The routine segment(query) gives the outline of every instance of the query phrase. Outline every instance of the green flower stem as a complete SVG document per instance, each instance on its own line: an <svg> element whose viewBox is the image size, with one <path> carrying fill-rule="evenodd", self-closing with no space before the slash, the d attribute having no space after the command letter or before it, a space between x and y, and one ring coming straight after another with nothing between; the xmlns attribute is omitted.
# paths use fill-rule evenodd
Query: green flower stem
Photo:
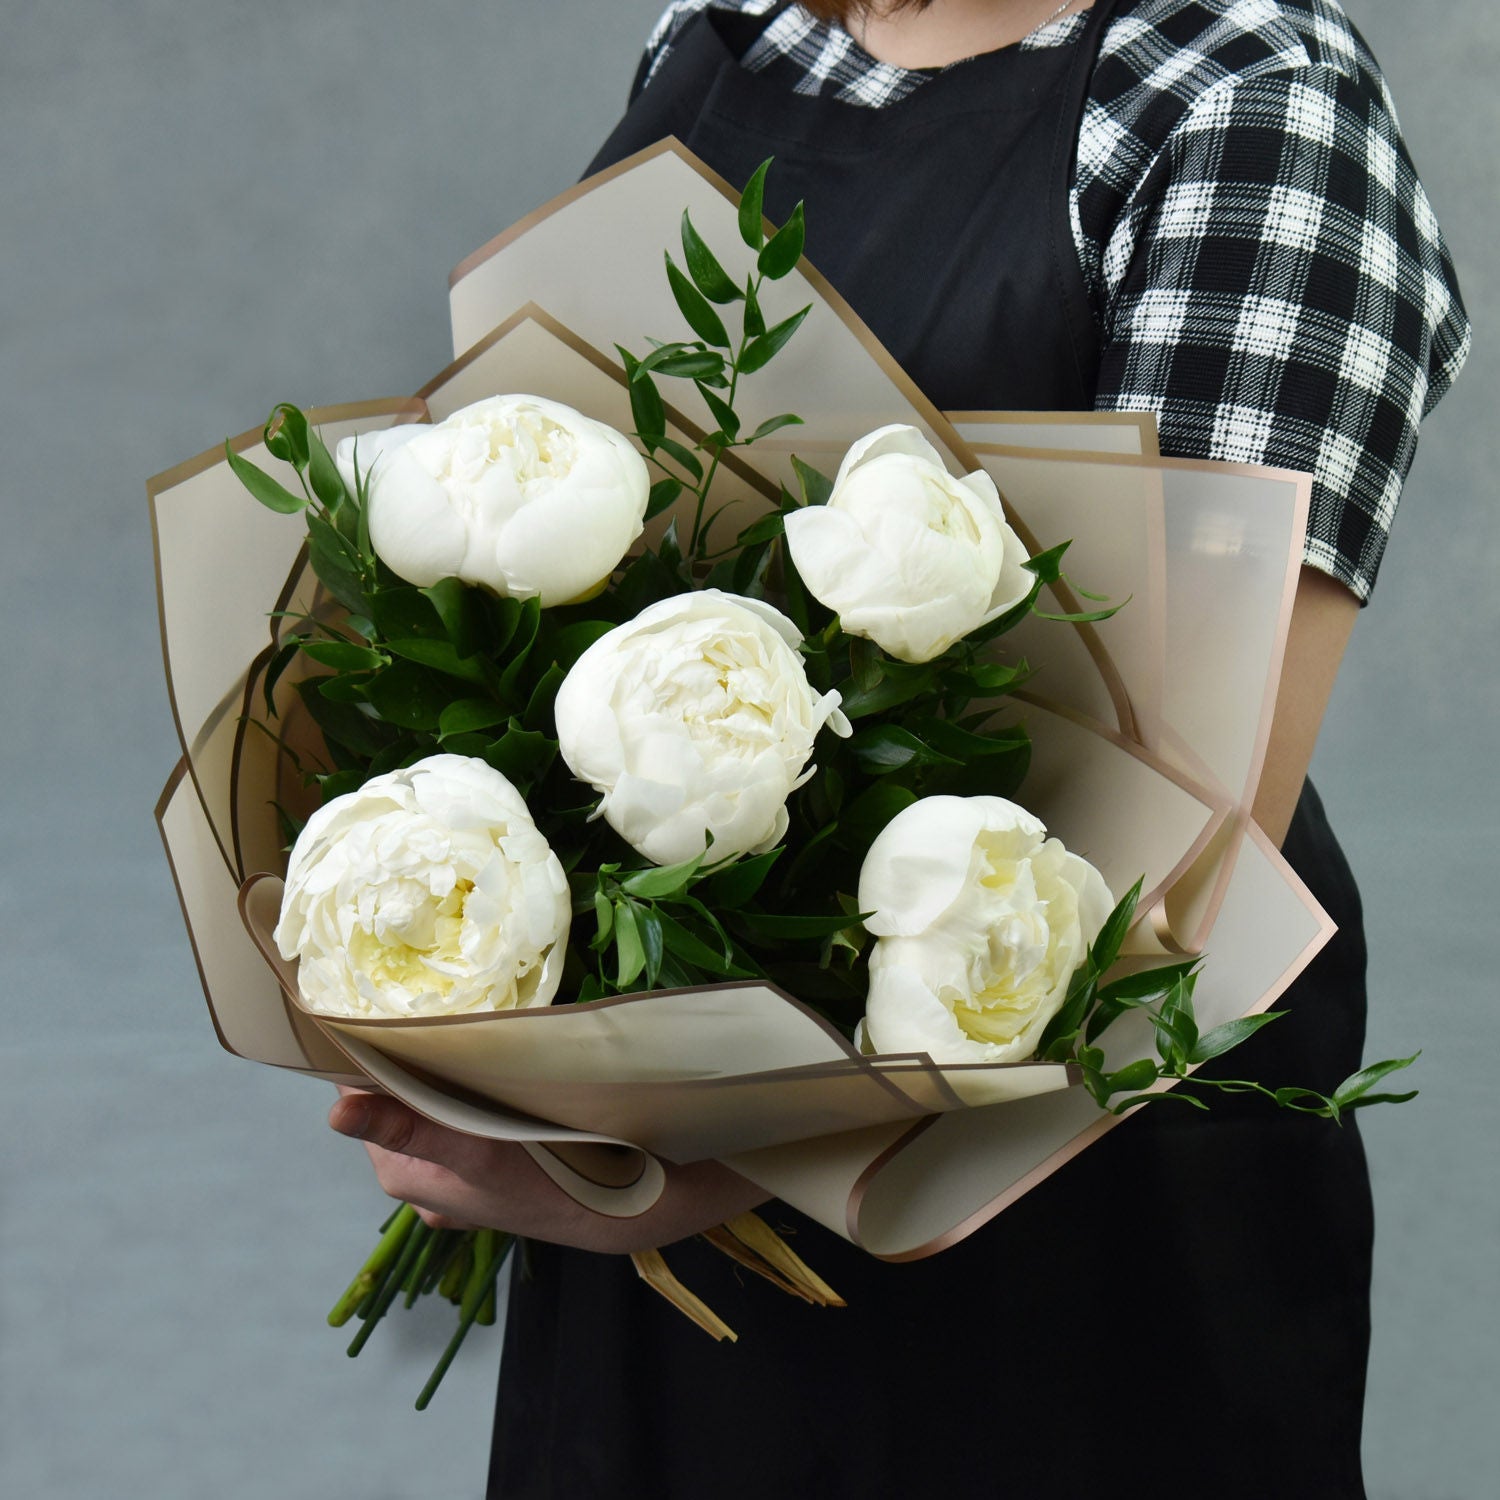
<svg viewBox="0 0 1500 1500"><path fill-rule="evenodd" d="M394 1269L387 1278L374 1305L370 1310L364 1323L349 1346L347 1352L350 1358L357 1356L403 1286L410 1267L433 1232L418 1220L409 1231Z"/></svg>
<svg viewBox="0 0 1500 1500"><path fill-rule="evenodd" d="M724 451L723 447L716 446L703 481L698 490L694 520L687 555L690 560L697 560L700 540L707 542L703 526L703 518L708 494ZM732 359L730 383L725 403L733 409L740 371L739 364L751 340L748 330L742 328L741 342ZM758 275L752 291L757 298L765 278Z"/></svg>
<svg viewBox="0 0 1500 1500"><path fill-rule="evenodd" d="M449 1266L460 1251L464 1238L464 1233L456 1231L442 1231L443 1242L439 1251L434 1257L428 1268L424 1282L420 1289L419 1295L427 1295L436 1293Z"/></svg>
<svg viewBox="0 0 1500 1500"><path fill-rule="evenodd" d="M468 1232L462 1239L439 1284L438 1291L441 1296L456 1302L460 1300L472 1259L475 1232Z"/></svg>
<svg viewBox="0 0 1500 1500"><path fill-rule="evenodd" d="M426 1276L427 1268L439 1246L442 1236L442 1231L430 1230L426 1236L417 1256L411 1265L400 1288L405 1292L405 1306L411 1309L419 1295Z"/></svg>
<svg viewBox="0 0 1500 1500"><path fill-rule="evenodd" d="M407 1280L405 1306L408 1310L414 1307L419 1297L433 1291L444 1265L453 1251L455 1236L453 1231L435 1231L423 1249Z"/></svg>
<svg viewBox="0 0 1500 1500"><path fill-rule="evenodd" d="M475 1242L474 1264L465 1286L459 1325L415 1403L415 1410L424 1411L445 1375L473 1323L478 1320L485 1303L491 1299L497 1277L514 1244L514 1236L491 1230L480 1230L474 1236Z"/></svg>
<svg viewBox="0 0 1500 1500"><path fill-rule="evenodd" d="M342 1327L358 1309L378 1293L387 1272L399 1256L413 1226L419 1222L416 1212L410 1205L403 1204L387 1219L379 1242L361 1269L327 1316L329 1326Z"/></svg>

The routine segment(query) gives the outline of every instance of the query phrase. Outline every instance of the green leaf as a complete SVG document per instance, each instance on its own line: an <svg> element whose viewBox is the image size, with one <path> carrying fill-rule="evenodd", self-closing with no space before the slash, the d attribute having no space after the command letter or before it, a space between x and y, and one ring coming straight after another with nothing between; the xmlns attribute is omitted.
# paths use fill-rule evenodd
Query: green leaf
<svg viewBox="0 0 1500 1500"><path fill-rule="evenodd" d="M320 516L309 512L306 518L309 542L309 561L318 578L338 601L351 611L362 610L365 602L358 555L349 541Z"/></svg>
<svg viewBox="0 0 1500 1500"><path fill-rule="evenodd" d="M694 967L725 977L747 976L748 972L737 967L714 948L707 944L666 912L657 909L656 914L667 953Z"/></svg>
<svg viewBox="0 0 1500 1500"><path fill-rule="evenodd" d="M1030 615L1039 596L1042 585L1039 580L1023 599L995 619L965 636L965 641L971 645L980 645L991 641L1008 632Z"/></svg>
<svg viewBox="0 0 1500 1500"><path fill-rule="evenodd" d="M793 621L804 639L810 638L813 634L811 597L808 593L789 549L783 548L780 553L782 575L781 584L781 606L784 613ZM826 680L817 684L820 691L826 691L829 685Z"/></svg>
<svg viewBox="0 0 1500 1500"><path fill-rule="evenodd" d="M614 925L614 907L612 902L602 889L596 886L593 896L593 906L597 927L597 931L589 946L594 950L601 952L607 948Z"/></svg>
<svg viewBox="0 0 1500 1500"><path fill-rule="evenodd" d="M632 618L643 609L665 598L672 597L685 591L684 581L653 552L647 551L632 562L620 579L613 592L614 602L625 617Z"/></svg>
<svg viewBox="0 0 1500 1500"><path fill-rule="evenodd" d="M1176 963L1147 969L1117 979L1100 989L1100 1000L1118 1000L1139 1004L1155 1000L1166 994L1182 978L1193 970L1199 961L1195 959L1186 959Z"/></svg>
<svg viewBox="0 0 1500 1500"><path fill-rule="evenodd" d="M509 716L504 708L491 700L472 698L452 701L440 712L438 731L440 740L485 729L506 722Z"/></svg>
<svg viewBox="0 0 1500 1500"><path fill-rule="evenodd" d="M724 370L723 356L706 351L690 351L662 356L659 351L648 358L649 367L654 373L669 377L694 379L721 375Z"/></svg>
<svg viewBox="0 0 1500 1500"><path fill-rule="evenodd" d="M646 964L646 956L637 919L637 907L629 899L615 903L615 940L617 952L617 970L615 982L620 991L625 991L642 972Z"/></svg>
<svg viewBox="0 0 1500 1500"><path fill-rule="evenodd" d="M1108 1093L1140 1091L1147 1088L1159 1078L1159 1069L1151 1059L1143 1058L1132 1062L1118 1070L1105 1076L1104 1080Z"/></svg>
<svg viewBox="0 0 1500 1500"><path fill-rule="evenodd" d="M387 650L393 654L469 683L484 686L489 680L481 660L461 658L451 641L420 638L402 640L391 640L386 643Z"/></svg>
<svg viewBox="0 0 1500 1500"><path fill-rule="evenodd" d="M721 431L731 443L738 437L740 425L739 417L727 402L715 394L712 390L701 381L697 383L700 394L710 410Z"/></svg>
<svg viewBox="0 0 1500 1500"><path fill-rule="evenodd" d="M799 201L786 221L759 253L757 265L759 272L769 280L778 280L789 274L801 258L805 243L804 204Z"/></svg>
<svg viewBox="0 0 1500 1500"><path fill-rule="evenodd" d="M284 514L294 514L306 509L308 502L306 497L293 494L258 467L234 452L226 439L225 450L230 469L255 499L270 510Z"/></svg>
<svg viewBox="0 0 1500 1500"><path fill-rule="evenodd" d="M537 681L522 713L522 722L526 729L541 732L555 739L555 699L566 674L565 670L554 661Z"/></svg>
<svg viewBox="0 0 1500 1500"><path fill-rule="evenodd" d="M1110 1107L1110 1113L1117 1116L1139 1105L1148 1105L1166 1102L1178 1102L1206 1112L1209 1107L1205 1102L1181 1087L1174 1089L1140 1095L1120 1102Z"/></svg>
<svg viewBox="0 0 1500 1500"><path fill-rule="evenodd" d="M325 803L335 798L356 791L363 785L366 778L364 771L357 769L349 769L316 777L322 799Z"/></svg>
<svg viewBox="0 0 1500 1500"><path fill-rule="evenodd" d="M817 505L826 504L832 492L832 480L820 471L793 456L792 465L802 491L803 503L807 505Z"/></svg>
<svg viewBox="0 0 1500 1500"><path fill-rule="evenodd" d="M1109 619L1118 612L1129 599L1120 604L1104 609L1093 611L1059 612L1039 610L1034 611L1037 618L1057 623L1092 623Z"/></svg>
<svg viewBox="0 0 1500 1500"><path fill-rule="evenodd" d="M263 441L273 457L289 464L300 472L307 466L309 454L309 427L305 416L299 408L286 402L274 407L263 429Z"/></svg>
<svg viewBox="0 0 1500 1500"><path fill-rule="evenodd" d="M1407 1102L1418 1096L1419 1090L1411 1090L1403 1093L1381 1093L1360 1095L1341 1107L1347 1111L1383 1103L1400 1103Z"/></svg>
<svg viewBox="0 0 1500 1500"><path fill-rule="evenodd" d="M680 480L668 477L658 481L650 487L645 519L650 520L672 506L685 488Z"/></svg>
<svg viewBox="0 0 1500 1500"><path fill-rule="evenodd" d="M740 911L735 914L735 919L746 927L756 937L793 940L825 937L860 924L861 917L853 917L843 914L828 916L767 914Z"/></svg>
<svg viewBox="0 0 1500 1500"><path fill-rule="evenodd" d="M620 886L631 895L649 900L665 898L677 895L686 888L702 865L707 856L706 852L692 859L667 866L637 871L621 878Z"/></svg>
<svg viewBox="0 0 1500 1500"><path fill-rule="evenodd" d="M748 438L744 440L746 444L751 444L764 438L779 430L791 425L803 425L803 418L793 413L783 413L767 419L758 425Z"/></svg>
<svg viewBox="0 0 1500 1500"><path fill-rule="evenodd" d="M949 721L921 715L907 721L911 729L926 743L944 753L966 762L984 757L1011 754L1029 745L1028 736L1021 729L992 734L977 733L963 729Z"/></svg>
<svg viewBox="0 0 1500 1500"><path fill-rule="evenodd" d="M840 816L840 842L862 855L888 823L900 812L918 800L915 793L908 788L888 782L878 782L853 799Z"/></svg>
<svg viewBox="0 0 1500 1500"><path fill-rule="evenodd" d="M769 329L750 343L737 360L737 367L741 373L752 373L762 368L779 352L795 333L811 310L811 304Z"/></svg>
<svg viewBox="0 0 1500 1500"><path fill-rule="evenodd" d="M706 343L728 349L733 345L721 319L707 298L677 266L668 252L663 252L669 284L678 307L694 332Z"/></svg>
<svg viewBox="0 0 1500 1500"><path fill-rule="evenodd" d="M373 594L371 613L380 636L385 639L443 639L446 635L445 628L427 591L405 585L393 588L381 588Z"/></svg>
<svg viewBox="0 0 1500 1500"><path fill-rule="evenodd" d="M1369 1089L1392 1073L1407 1068L1417 1060L1421 1052L1408 1057L1381 1061L1360 1070L1340 1083L1332 1096L1335 1103L1342 1107L1350 1106L1367 1094ZM1415 1097L1409 1093L1401 1098Z"/></svg>
<svg viewBox="0 0 1500 1500"><path fill-rule="evenodd" d="M701 462L693 450L673 439L664 436L658 440L658 446L680 464L682 468L696 480L701 480L704 475Z"/></svg>
<svg viewBox="0 0 1500 1500"><path fill-rule="evenodd" d="M872 775L882 775L901 770L911 765L956 765L960 762L928 746L910 732L896 725L882 724L857 732L847 743L848 750L861 769Z"/></svg>
<svg viewBox="0 0 1500 1500"><path fill-rule="evenodd" d="M307 438L309 458L308 463L308 477L315 495L331 513L337 513L346 500L344 484L331 454L317 432L309 432Z"/></svg>
<svg viewBox="0 0 1500 1500"><path fill-rule="evenodd" d="M720 942L725 963L734 963L736 954L736 950L732 940L717 916L693 895L686 894L677 899L698 917Z"/></svg>
<svg viewBox="0 0 1500 1500"><path fill-rule="evenodd" d="M344 641L320 640L302 641L301 649L311 659L338 672L352 672L376 670L387 665L389 658L378 650Z"/></svg>
<svg viewBox="0 0 1500 1500"><path fill-rule="evenodd" d="M742 240L750 249L759 251L765 243L763 222L764 216L764 189L766 176L773 160L768 158L757 167L742 192L738 212L738 225Z"/></svg>
<svg viewBox="0 0 1500 1500"><path fill-rule="evenodd" d="M646 445L652 452L665 431L665 412L659 392L648 374L639 374L640 361L621 345L616 346L626 372L633 419L639 436Z"/></svg>
<svg viewBox="0 0 1500 1500"><path fill-rule="evenodd" d="M885 659L880 649L867 639L859 637L851 637L848 641L850 673L856 688L866 691L876 686L884 677L883 663Z"/></svg>
<svg viewBox="0 0 1500 1500"><path fill-rule="evenodd" d="M520 610L518 624L507 648L509 659L500 676L500 688L503 695L511 699L519 699L522 695L520 688L523 670L539 635L542 611L539 596L532 596L520 602Z"/></svg>
<svg viewBox="0 0 1500 1500"><path fill-rule="evenodd" d="M582 620L573 623L558 631L552 642L554 659L566 672L593 643L617 627L612 622L601 620Z"/></svg>
<svg viewBox="0 0 1500 1500"><path fill-rule="evenodd" d="M274 652L267 666L262 683L262 694L267 711L272 717L276 716L274 690L286 668L296 656L303 643L303 637L297 636L286 640Z"/></svg>
<svg viewBox="0 0 1500 1500"><path fill-rule="evenodd" d="M761 518L744 529L736 539L736 546L742 548L749 547L784 534L784 516L778 511Z"/></svg>
<svg viewBox="0 0 1500 1500"><path fill-rule="evenodd" d="M1061 559L1071 545L1071 541L1065 541L1032 557L1022 563L1022 567L1036 576L1041 582L1049 584L1058 582L1061 577Z"/></svg>
<svg viewBox="0 0 1500 1500"><path fill-rule="evenodd" d="M913 670L900 670L909 664L883 662L884 675L869 688L854 687L846 693L841 686L841 709L852 720L884 712L935 688L935 672L924 663Z"/></svg>
<svg viewBox="0 0 1500 1500"><path fill-rule="evenodd" d="M1181 1073L1197 1040L1197 1027L1191 1017L1169 1012L1157 1012L1150 1015L1158 1050L1164 1064L1173 1072Z"/></svg>
<svg viewBox="0 0 1500 1500"><path fill-rule="evenodd" d="M462 657L472 656L480 647L480 627L477 591L456 578L444 578L432 585L420 588L419 592L431 602L448 639Z"/></svg>
<svg viewBox="0 0 1500 1500"><path fill-rule="evenodd" d="M747 278L744 294L745 306L743 317L743 332L746 339L751 339L765 333L766 327L763 313L758 300L754 278Z"/></svg>
<svg viewBox="0 0 1500 1500"><path fill-rule="evenodd" d="M778 845L772 849L748 859L744 858L715 870L700 882L698 891L704 901L711 906L724 910L736 909L755 896L762 886L770 871L784 851L784 845Z"/></svg>
<svg viewBox="0 0 1500 1500"><path fill-rule="evenodd" d="M326 697L321 691L322 685L338 680L330 677L310 677L296 684L297 690L310 715L328 740L358 755L369 758L390 746L395 736L392 729L351 704L338 703Z"/></svg>
<svg viewBox="0 0 1500 1500"><path fill-rule="evenodd" d="M688 211L684 210L681 222L681 240L685 263L689 274L697 287L711 302L725 304L734 301L742 295L736 285L692 225Z"/></svg>
<svg viewBox="0 0 1500 1500"><path fill-rule="evenodd" d="M1008 692L1032 675L1029 668L1024 662L1014 665L995 662L980 662L954 673L975 696L998 696Z"/></svg>
<svg viewBox="0 0 1500 1500"><path fill-rule="evenodd" d="M557 742L540 732L525 730L513 718L507 733L493 742L484 754L485 761L515 783L530 781L544 774L557 753Z"/></svg>
<svg viewBox="0 0 1500 1500"><path fill-rule="evenodd" d="M1237 1046L1267 1024L1279 1018L1284 1013L1272 1011L1242 1018L1219 1026L1200 1036L1189 1052L1189 1061L1195 1065L1222 1055Z"/></svg>
<svg viewBox="0 0 1500 1500"><path fill-rule="evenodd" d="M366 675L343 675L323 680L320 689L321 694L330 701L343 704L367 704L369 700L365 689L371 679Z"/></svg>
<svg viewBox="0 0 1500 1500"><path fill-rule="evenodd" d="M369 700L384 720L406 728L436 733L442 711L451 700L452 694L439 678L412 660L396 662L372 679L367 690Z"/></svg>
<svg viewBox="0 0 1500 1500"><path fill-rule="evenodd" d="M1114 962L1131 924L1142 887L1142 879L1138 879L1113 910L1090 946L1090 955L1099 972L1107 970Z"/></svg>
<svg viewBox="0 0 1500 1500"><path fill-rule="evenodd" d="M635 908L639 934L645 956L645 978L648 988L657 986L664 955L663 927L660 915L654 907L649 905Z"/></svg>

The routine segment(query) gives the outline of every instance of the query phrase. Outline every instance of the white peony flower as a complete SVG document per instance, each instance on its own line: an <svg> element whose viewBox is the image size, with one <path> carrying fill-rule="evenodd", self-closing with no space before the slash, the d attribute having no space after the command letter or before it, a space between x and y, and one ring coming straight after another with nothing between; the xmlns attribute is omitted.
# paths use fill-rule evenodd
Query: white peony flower
<svg viewBox="0 0 1500 1500"><path fill-rule="evenodd" d="M562 867L509 780L479 760L455 755L438 755L370 781L358 791L332 800L309 819L292 851L276 940L283 957L299 959L299 986L306 1005L319 1012L363 1017L426 1016L546 1005L559 987L571 917L569 890Z"/></svg>
<svg viewBox="0 0 1500 1500"><path fill-rule="evenodd" d="M899 813L876 838L862 867L858 899L869 930L879 938L872 953L864 1034L877 1052L926 1052L938 1063L1021 1062L1034 1052L1042 1032L1064 1002L1071 978L1114 907L1111 893L1094 867L1045 835L1045 825L1019 806L999 797L937 797L920 800Z"/></svg>
<svg viewBox="0 0 1500 1500"><path fill-rule="evenodd" d="M851 732L836 693L818 694L809 684L797 648L801 636L790 620L766 603L709 589L663 600L594 643L572 668L557 695L555 712L560 751L575 775L604 794L600 812L628 843L657 864L672 864L701 854L711 832L714 860L773 846L787 830L786 798L813 773L808 765L817 733L826 722L840 735Z"/></svg>
<svg viewBox="0 0 1500 1500"><path fill-rule="evenodd" d="M891 655L911 663L925 662L1025 598L1034 580L1022 567L1027 552L1005 520L995 483L983 470L959 479L949 475L936 449L912 426L883 427L856 442L842 461L827 504L799 509L785 518L786 542L800 575L813 595L838 615L845 632L870 639Z"/></svg>
<svg viewBox="0 0 1500 1500"><path fill-rule="evenodd" d="M564 405L531 395L491 396L458 411L440 423L404 425L358 438L358 471L368 477L370 539L375 552L400 578L424 587L451 576L517 599L539 595L545 607L585 597L611 573L642 530L650 480L644 459L622 434ZM339 443L334 459L347 487L354 492L356 441L347 437Z"/></svg>

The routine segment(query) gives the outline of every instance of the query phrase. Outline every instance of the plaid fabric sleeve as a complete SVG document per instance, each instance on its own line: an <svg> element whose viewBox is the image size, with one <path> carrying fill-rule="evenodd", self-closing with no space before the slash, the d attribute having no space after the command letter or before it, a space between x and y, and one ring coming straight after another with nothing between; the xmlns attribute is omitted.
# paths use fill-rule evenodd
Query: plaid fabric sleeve
<svg viewBox="0 0 1500 1500"><path fill-rule="evenodd" d="M1305 560L1368 599L1415 446L1419 420L1453 380L1468 348L1468 329L1450 260L1383 91L1341 70L1317 66L1226 80L1206 91L1179 119L1126 207L1104 252L1103 355L1097 405L1102 409L1156 411L1164 453L1289 467L1315 476Z"/></svg>

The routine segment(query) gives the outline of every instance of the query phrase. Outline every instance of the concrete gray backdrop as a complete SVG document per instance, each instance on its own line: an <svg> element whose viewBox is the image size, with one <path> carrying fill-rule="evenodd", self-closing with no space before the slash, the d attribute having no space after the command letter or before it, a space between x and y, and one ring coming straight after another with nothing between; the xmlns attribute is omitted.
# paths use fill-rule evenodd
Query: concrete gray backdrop
<svg viewBox="0 0 1500 1500"><path fill-rule="evenodd" d="M3 1219L0 1223L0 1490L21 1498L479 1495L497 1348L479 1333L426 1416L409 1409L445 1325L398 1316L355 1363L320 1319L385 1209L357 1149L324 1129L320 1088L230 1060L213 1041L149 812L176 752L161 684L143 479L291 400L311 404L409 392L448 360L445 273L461 256L575 178L616 115L659 0L429 0L429 4L197 0L8 0L0 46L0 359L3 675ZM1456 253L1480 343L1466 375L1425 436L1380 590L1356 633L1315 767L1365 890L1375 959L1371 1055L1424 1047L1418 1104L1368 1120L1380 1225L1367 1448L1371 1495L1432 1500L1489 1495L1497 1467L1496 1111L1491 1076L1496 801L1483 757L1495 742L1496 522L1496 102L1500 25L1484 1L1349 0L1393 81L1408 137Z"/></svg>

